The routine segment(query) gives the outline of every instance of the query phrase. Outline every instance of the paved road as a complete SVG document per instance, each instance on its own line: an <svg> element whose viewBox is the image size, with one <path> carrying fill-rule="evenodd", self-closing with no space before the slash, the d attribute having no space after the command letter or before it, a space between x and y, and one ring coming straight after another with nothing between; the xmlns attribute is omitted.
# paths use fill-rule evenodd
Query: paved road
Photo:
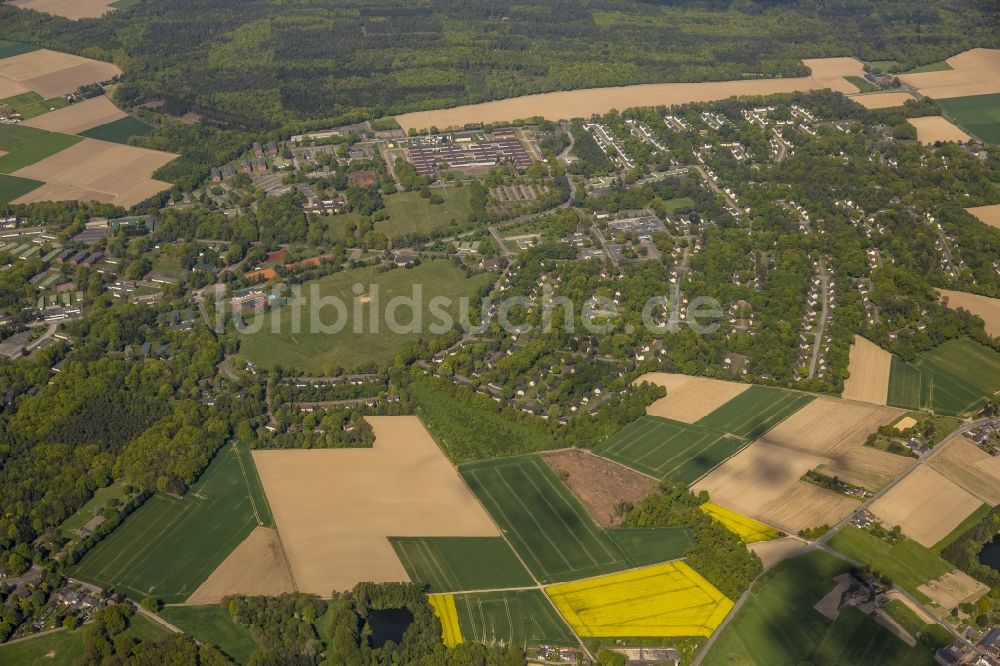
<svg viewBox="0 0 1000 666"><path fill-rule="evenodd" d="M818 268L820 281L821 309L821 315L815 332L814 343L810 363L808 376L810 379L814 377L819 357L824 332L829 313L829 275L826 267L825 260L820 258Z"/></svg>

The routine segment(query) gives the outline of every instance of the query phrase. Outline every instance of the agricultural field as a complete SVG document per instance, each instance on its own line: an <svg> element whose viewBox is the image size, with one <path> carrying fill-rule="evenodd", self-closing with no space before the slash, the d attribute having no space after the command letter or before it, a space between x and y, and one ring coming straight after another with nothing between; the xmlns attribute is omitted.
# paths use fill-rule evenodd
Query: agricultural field
<svg viewBox="0 0 1000 666"><path fill-rule="evenodd" d="M289 566L276 530L258 525L227 557L195 591L187 598L186 603L193 604L217 603L228 595L234 594L275 596L296 590Z"/></svg>
<svg viewBox="0 0 1000 666"><path fill-rule="evenodd" d="M814 551L785 561L766 573L752 588L746 602L723 630L703 661L706 666L721 666L729 664L788 664L811 663L872 664L906 663L914 666L933 665L932 652L918 645L912 648L855 608L844 608L833 622L812 607L835 586L835 578L847 572L851 565L821 551Z"/></svg>
<svg viewBox="0 0 1000 666"><path fill-rule="evenodd" d="M907 121L916 129L918 141L923 144L933 144L937 142L953 142L964 143L970 141L971 137L948 119L942 116L926 116L922 117L911 118Z"/></svg>
<svg viewBox="0 0 1000 666"><path fill-rule="evenodd" d="M702 477L723 461L747 446L747 441L738 437L729 436L698 425L692 425L651 416L643 416L625 427L595 447L595 453L654 477L689 484Z"/></svg>
<svg viewBox="0 0 1000 666"><path fill-rule="evenodd" d="M48 113L26 121L21 125L56 132L70 134L81 134L86 130L126 117L126 114L113 104L107 96L100 95Z"/></svg>
<svg viewBox="0 0 1000 666"><path fill-rule="evenodd" d="M525 647L547 644L564 645L576 645L577 639L541 590L507 590L509 591L469 593L453 595L463 640L488 644L518 645Z"/></svg>
<svg viewBox="0 0 1000 666"><path fill-rule="evenodd" d="M23 51L3 58L0 68L0 99L32 91L47 99L74 92L81 86L109 80L123 72L114 64L45 49L34 49L29 51Z"/></svg>
<svg viewBox="0 0 1000 666"><path fill-rule="evenodd" d="M449 261L428 261L412 269L398 269L380 273L373 267L339 272L301 286L306 302L300 313L310 313L310 293L313 285L317 285L320 298L339 297L346 306L347 322L338 333L309 332L310 324L308 320L300 322L302 333L293 333L293 310L285 307L274 310L258 319L263 323L257 333L241 333L241 355L261 367L269 368L277 365L306 372L323 372L333 367L352 368L369 361L390 362L399 352L419 338L418 333L395 333L389 330L383 317L376 333L368 324L369 312L373 306L383 308L395 296L411 296L413 284L423 284L423 309L421 315L426 325L435 322L427 306L433 296L444 296L456 300L463 296L474 296L478 289L496 278L490 274L482 274L469 278ZM363 313L363 321L358 324L365 332L355 334L353 317L354 303L360 297L351 290L355 283L364 285L367 291L373 285L378 285L379 303L373 303L361 298L358 303ZM321 310L320 316L325 323L332 326L338 317L331 307ZM400 323L408 323L410 314L405 307L398 314ZM458 313L457 302L448 310L453 316ZM360 296L370 297L368 291ZM280 332L273 333L275 325Z"/></svg>
<svg viewBox="0 0 1000 666"><path fill-rule="evenodd" d="M417 192L402 192L387 196L384 200L388 219L375 223L375 229L390 238L411 234L425 235L436 229L453 225L466 226L471 209L470 198L470 189L466 187L458 188L435 188L431 191L445 199L443 204L435 205L430 203Z"/></svg>
<svg viewBox="0 0 1000 666"><path fill-rule="evenodd" d="M8 58L17 55L37 50L39 48L33 45L32 45L0 39L0 59Z"/></svg>
<svg viewBox="0 0 1000 666"><path fill-rule="evenodd" d="M781 534L778 530L753 519L711 502L700 505L700 509L715 520L737 535L746 543L752 543L780 538Z"/></svg>
<svg viewBox="0 0 1000 666"><path fill-rule="evenodd" d="M615 542L599 526L551 468L538 457L523 456L461 465L459 470L468 485L486 508L529 569L540 582L549 583L597 575L627 568L625 556Z"/></svg>
<svg viewBox="0 0 1000 666"><path fill-rule="evenodd" d="M996 228L1000 228L1000 204L989 205L964 209L985 224Z"/></svg>
<svg viewBox="0 0 1000 666"><path fill-rule="evenodd" d="M919 411L930 411L937 414L960 415L972 412L982 407L991 395L1000 389L1000 354L987 347L968 339L949 341L932 350L919 354L912 363L907 363L896 357L892 361L888 400L888 404Z"/></svg>
<svg viewBox="0 0 1000 666"><path fill-rule="evenodd" d="M948 307L955 309L962 308L983 319L986 331L990 336L1000 337L1000 299L963 292L939 289L939 293L946 302Z"/></svg>
<svg viewBox="0 0 1000 666"><path fill-rule="evenodd" d="M767 541L759 541L748 545L748 549L759 556L766 571L783 561L793 557L808 546L807 542L798 537L789 536Z"/></svg>
<svg viewBox="0 0 1000 666"><path fill-rule="evenodd" d="M686 423L694 423L750 388L750 384L731 382L702 377L669 373L647 373L636 379L633 383L638 384L649 382L667 389L667 395L657 400L646 408L647 415L665 418Z"/></svg>
<svg viewBox="0 0 1000 666"><path fill-rule="evenodd" d="M162 617L192 636L201 643L215 646L240 663L245 664L249 663L251 656L259 647L248 629L233 621L226 607L221 604L215 603L206 605L190 606L165 606L160 613Z"/></svg>
<svg viewBox="0 0 1000 666"><path fill-rule="evenodd" d="M900 92L893 91L889 92L876 92L864 94L850 95L848 97L864 107L870 110L899 107L903 106L906 101L914 99L913 96L906 92Z"/></svg>
<svg viewBox="0 0 1000 666"><path fill-rule="evenodd" d="M1000 143L1000 94L994 94L979 95L941 100L937 102L951 118L962 127L978 138L987 143L995 144Z"/></svg>
<svg viewBox="0 0 1000 666"><path fill-rule="evenodd" d="M25 195L35 189L42 186L42 182L34 180L15 177L4 174L0 174L0 205L4 205Z"/></svg>
<svg viewBox="0 0 1000 666"><path fill-rule="evenodd" d="M29 91L15 96L0 100L0 107L6 107L20 115L23 121L29 121L36 117L67 106L65 98L61 96L46 100L41 96L34 92Z"/></svg>
<svg viewBox="0 0 1000 666"><path fill-rule="evenodd" d="M11 644L0 645L0 663L21 666L77 666L84 651L83 630L68 631L64 629ZM128 628L120 635L127 639L150 640L166 636L166 632L157 624L136 613L130 618Z"/></svg>
<svg viewBox="0 0 1000 666"><path fill-rule="evenodd" d="M262 521L253 498L260 492L252 487L257 481L252 474L244 474L237 443L224 446L183 498L160 493L153 496L92 550L71 570L72 575L86 581L124 592L134 600L152 596L171 604L184 601Z"/></svg>
<svg viewBox="0 0 1000 666"><path fill-rule="evenodd" d="M436 594L428 596L428 602L442 626L442 642L449 647L454 647L463 642L460 622L454 596L450 594Z"/></svg>
<svg viewBox="0 0 1000 666"><path fill-rule="evenodd" d="M878 86L874 85L862 76L846 76L845 79L849 82L856 86L861 93L868 93L875 92L879 90Z"/></svg>
<svg viewBox="0 0 1000 666"><path fill-rule="evenodd" d="M112 0L11 0L10 4L17 7L62 17L75 21L87 18L98 18L115 9Z"/></svg>
<svg viewBox="0 0 1000 666"><path fill-rule="evenodd" d="M130 138L134 136L142 136L150 133L155 129L141 120L132 116L126 116L114 121L96 126L81 132L81 135L89 138L121 144L128 144Z"/></svg>
<svg viewBox="0 0 1000 666"><path fill-rule="evenodd" d="M992 456L964 437L958 437L946 444L944 449L929 461L930 466L947 478L990 506L1000 505L1000 457Z"/></svg>
<svg viewBox="0 0 1000 666"><path fill-rule="evenodd" d="M11 174L25 167L32 165L66 149L82 140L78 137L17 125L0 125L0 149L7 153L0 157L0 174ZM23 178L33 178L22 174L15 174Z"/></svg>
<svg viewBox="0 0 1000 666"><path fill-rule="evenodd" d="M367 418L374 430L375 442L372 448L342 449L256 450L252 453L298 590L327 597L333 591L349 590L360 581L382 582L411 580L387 537L427 537L454 536L499 537L498 530L416 416L381 416Z"/></svg>
<svg viewBox="0 0 1000 666"><path fill-rule="evenodd" d="M500 537L390 537L390 541L411 580L428 584L428 592L435 593L533 586L534 581L506 542Z"/></svg>
<svg viewBox="0 0 1000 666"><path fill-rule="evenodd" d="M848 368L849 376L844 382L842 398L886 406L892 355L861 336L855 336L850 351Z"/></svg>
<svg viewBox="0 0 1000 666"><path fill-rule="evenodd" d="M1000 92L1000 50L994 49L976 48L961 53L948 59L939 66L923 68L901 75L901 79L918 90L921 94L931 97L938 102L947 99L981 95Z"/></svg>
<svg viewBox="0 0 1000 666"><path fill-rule="evenodd" d="M669 562L589 579L550 586L545 591L576 633L583 637L629 637L710 636L730 611L734 604L695 571L682 562Z"/></svg>
<svg viewBox="0 0 1000 666"><path fill-rule="evenodd" d="M632 567L640 567L683 558L688 550L695 545L694 537L686 527L664 527L662 528L618 528L609 530L608 533L625 555Z"/></svg>
<svg viewBox="0 0 1000 666"><path fill-rule="evenodd" d="M813 396L803 393L783 389L754 385L696 422L696 423L716 432L723 432L751 440L758 438L783 420L790 416L813 400Z"/></svg>
<svg viewBox="0 0 1000 666"><path fill-rule="evenodd" d="M635 504L659 488L658 481L623 465L604 458L582 449L565 449L540 454L543 459L555 470L577 498L581 501L595 520L603 527L612 527L621 523L624 517L622 509L624 504Z"/></svg>

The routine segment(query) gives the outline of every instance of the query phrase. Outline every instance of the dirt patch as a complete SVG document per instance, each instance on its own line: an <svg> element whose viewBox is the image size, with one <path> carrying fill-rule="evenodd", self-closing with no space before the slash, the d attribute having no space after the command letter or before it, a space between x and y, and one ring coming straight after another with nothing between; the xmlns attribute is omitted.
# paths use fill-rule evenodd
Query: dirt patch
<svg viewBox="0 0 1000 666"><path fill-rule="evenodd" d="M748 544L748 548L759 556L763 564L765 570L769 569L779 563L794 556L809 544L799 538L790 536L778 539Z"/></svg>
<svg viewBox="0 0 1000 666"><path fill-rule="evenodd" d="M429 122L441 129L463 126L470 123L508 121L539 116L552 120L605 114L612 109L716 101L736 96L758 96L828 88L846 94L857 93L857 88L843 77L864 75L862 63L852 58L839 57L802 60L812 73L807 77L687 83L646 84L544 93L427 112L423 111L400 115L395 118L404 130L426 128Z"/></svg>
<svg viewBox="0 0 1000 666"><path fill-rule="evenodd" d="M634 504L656 490L659 484L656 480L618 464L578 449L572 449L541 454L542 458L560 475L598 523L605 527L612 527L621 523L622 517L615 511L622 501Z"/></svg>
<svg viewBox="0 0 1000 666"><path fill-rule="evenodd" d="M887 402L887 395L891 362L891 354L861 336L855 336L849 355L849 377L845 380L842 398L884 406Z"/></svg>
<svg viewBox="0 0 1000 666"><path fill-rule="evenodd" d="M916 99L907 92L880 92L847 96L852 100L871 110L904 106L903 105L906 101Z"/></svg>
<svg viewBox="0 0 1000 666"><path fill-rule="evenodd" d="M888 526L900 525L904 534L929 549L946 536L966 518L982 505L981 500L935 470L928 463L919 466L889 491L871 505L870 511Z"/></svg>
<svg viewBox="0 0 1000 666"><path fill-rule="evenodd" d="M912 417L906 416L901 419L897 422L893 426L896 430L901 432L906 430L917 424L917 420Z"/></svg>
<svg viewBox="0 0 1000 666"><path fill-rule="evenodd" d="M80 86L109 80L123 72L112 63L102 62L64 53L41 49L3 59L0 69L0 94L4 97L32 90L47 99L76 91ZM3 81L20 88L17 92L8 93Z"/></svg>
<svg viewBox="0 0 1000 666"><path fill-rule="evenodd" d="M829 619L835 621L839 616L840 603L844 594L850 586L850 574L842 574L834 578L835 586L820 600L812 607Z"/></svg>
<svg viewBox="0 0 1000 666"><path fill-rule="evenodd" d="M115 0L11 0L10 4L17 7L66 18L72 20L78 20L86 18L98 18L116 9L110 5Z"/></svg>
<svg viewBox="0 0 1000 666"><path fill-rule="evenodd" d="M749 384L740 383L687 375L667 373L648 373L635 380L635 383L649 382L666 388L667 395L648 406L646 411L648 415L671 419L687 423L694 423L727 402L750 388Z"/></svg>
<svg viewBox="0 0 1000 666"><path fill-rule="evenodd" d="M921 94L937 99L943 99L1000 92L1000 50L994 49L976 48L946 59L952 70L901 75L899 78L917 89Z"/></svg>
<svg viewBox="0 0 1000 666"><path fill-rule="evenodd" d="M86 130L118 120L128 115L113 104L107 97L102 95L36 117L25 121L23 125L61 133L77 134Z"/></svg>
<svg viewBox="0 0 1000 666"><path fill-rule="evenodd" d="M260 595L274 596L295 590L288 563L276 531L265 527L257 527L213 572L190 596L185 603L198 604L217 603L225 596L233 594Z"/></svg>
<svg viewBox="0 0 1000 666"><path fill-rule="evenodd" d="M925 116L927 117L911 118L907 121L916 128L918 141L924 144L932 144L938 141L945 142L949 141L963 143L970 140L970 136L948 120L942 116Z"/></svg>
<svg viewBox="0 0 1000 666"><path fill-rule="evenodd" d="M416 416L367 417L375 431L376 443L371 449L255 450L253 454L298 590L327 597L335 590L348 590L360 581L386 582L410 580L386 537L393 536L498 536L500 532Z"/></svg>
<svg viewBox="0 0 1000 666"><path fill-rule="evenodd" d="M996 204L986 206L967 208L966 211L972 214L985 224L996 228L1000 228L1000 204Z"/></svg>
<svg viewBox="0 0 1000 666"><path fill-rule="evenodd" d="M176 158L175 154L90 139L86 139L56 154L17 171L12 175L44 181L45 185L17 199L14 203L29 203L38 201L91 200L115 204L128 208L170 187L170 184L152 179L151 175L155 170Z"/></svg>
<svg viewBox="0 0 1000 666"><path fill-rule="evenodd" d="M376 175L370 171L357 171L359 172L354 172L349 175L349 180L354 186L359 188L368 187L375 184L377 181Z"/></svg>
<svg viewBox="0 0 1000 666"><path fill-rule="evenodd" d="M917 589L927 596L941 608L942 616L948 613L953 608L963 603L975 601L989 590L987 586L961 571L956 569L935 580L921 585Z"/></svg>
<svg viewBox="0 0 1000 666"><path fill-rule="evenodd" d="M946 444L944 449L934 456L928 463L937 471L985 503L996 507L1000 502L1000 461L984 451L972 442L961 436Z"/></svg>
<svg viewBox="0 0 1000 666"><path fill-rule="evenodd" d="M938 291L947 307L954 309L962 308L983 319L985 323L985 331L993 337L1000 337L1000 299L993 298L964 292L939 289Z"/></svg>

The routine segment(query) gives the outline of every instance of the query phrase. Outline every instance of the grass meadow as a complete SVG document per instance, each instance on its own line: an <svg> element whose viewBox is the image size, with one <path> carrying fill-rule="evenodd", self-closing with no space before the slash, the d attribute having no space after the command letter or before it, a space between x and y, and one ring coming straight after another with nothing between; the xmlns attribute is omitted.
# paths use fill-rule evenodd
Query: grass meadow
<svg viewBox="0 0 1000 666"><path fill-rule="evenodd" d="M936 100L938 105L961 126L969 132L985 142L995 144L1000 143L1000 93Z"/></svg>
<svg viewBox="0 0 1000 666"><path fill-rule="evenodd" d="M43 183L39 181L17 177L4 174L0 174L0 205L6 204L41 186Z"/></svg>
<svg viewBox="0 0 1000 666"><path fill-rule="evenodd" d="M411 579L428 584L428 592L435 593L533 586L534 581L506 542L500 537L391 537L390 540L396 553Z"/></svg>
<svg viewBox="0 0 1000 666"><path fill-rule="evenodd" d="M73 631L61 630L49 633L12 644L0 645L0 664L8 664L20 666L78 666L84 651L82 628ZM167 635L166 631L152 621L136 613L130 618L128 628L120 635L126 638L141 640L155 639Z"/></svg>
<svg viewBox="0 0 1000 666"><path fill-rule="evenodd" d="M153 127L133 116L126 116L115 121L89 129L80 134L85 137L128 145L129 137L146 135L154 131Z"/></svg>
<svg viewBox="0 0 1000 666"><path fill-rule="evenodd" d="M430 203L417 192L402 192L385 197L385 212L390 217L375 224L375 229L390 238L411 234L425 235L432 231L453 225L464 226L468 225L468 216L471 211L470 196L470 189L466 187L459 188L449 187L430 190L444 199L442 204L435 205Z"/></svg>
<svg viewBox="0 0 1000 666"><path fill-rule="evenodd" d="M182 606L165 606L160 613L162 617L202 643L215 646L239 663L248 664L252 655L260 647L253 638L249 630L233 621L226 607L221 604Z"/></svg>
<svg viewBox="0 0 1000 666"><path fill-rule="evenodd" d="M546 644L575 645L578 640L541 590L508 590L508 591L455 594L454 599L463 640L490 644L516 645L526 647Z"/></svg>
<svg viewBox="0 0 1000 666"><path fill-rule="evenodd" d="M779 423L793 414L813 400L813 396L803 393L777 388L755 385L699 420L697 424L718 432L727 433L750 440L757 439Z"/></svg>
<svg viewBox="0 0 1000 666"><path fill-rule="evenodd" d="M20 115L24 121L46 113L51 110L66 107L68 102L62 97L58 97L46 100L36 92L31 91L0 100L0 105L8 107Z"/></svg>
<svg viewBox="0 0 1000 666"><path fill-rule="evenodd" d="M81 137L17 125L0 125L0 149L8 153L0 158L0 174L8 174L36 163L69 147L82 140Z"/></svg>

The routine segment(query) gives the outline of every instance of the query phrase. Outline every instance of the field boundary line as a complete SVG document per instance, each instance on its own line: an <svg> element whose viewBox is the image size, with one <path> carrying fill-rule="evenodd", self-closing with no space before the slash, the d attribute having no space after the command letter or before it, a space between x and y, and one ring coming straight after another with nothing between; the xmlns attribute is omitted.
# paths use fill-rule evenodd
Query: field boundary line
<svg viewBox="0 0 1000 666"><path fill-rule="evenodd" d="M238 449L237 444L234 440L229 448L235 457L239 465L254 516L257 522L258 526L263 526L255 501L253 497L253 493L240 451Z"/></svg>

